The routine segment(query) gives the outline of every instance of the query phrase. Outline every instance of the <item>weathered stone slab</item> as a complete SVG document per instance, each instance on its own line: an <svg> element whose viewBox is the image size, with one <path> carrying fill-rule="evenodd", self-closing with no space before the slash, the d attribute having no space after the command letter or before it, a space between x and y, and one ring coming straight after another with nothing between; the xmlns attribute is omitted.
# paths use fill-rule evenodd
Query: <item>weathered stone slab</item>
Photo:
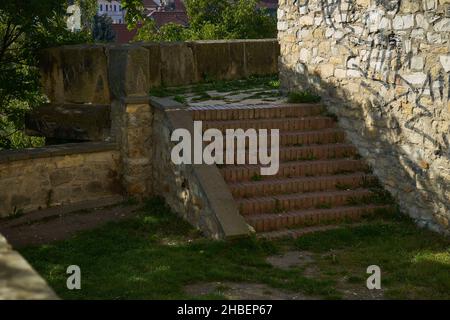
<svg viewBox="0 0 450 320"><path fill-rule="evenodd" d="M110 95L108 83L108 79L107 60L104 47L99 45L82 45L78 46L72 46L62 47L60 52L64 91L64 101L67 103L85 103L108 104L110 101Z"/></svg>
<svg viewBox="0 0 450 320"><path fill-rule="evenodd" d="M148 95L150 89L149 62L149 50L136 45L124 45L122 46L118 46L110 47L108 51L109 57L109 63L108 67L110 76L109 81L109 85L111 89L111 94L114 99L120 99L129 96L137 96Z"/></svg>
<svg viewBox="0 0 450 320"><path fill-rule="evenodd" d="M109 105L94 105L72 104L48 104L39 107L32 113L27 115L26 122L27 131L32 134L51 138L86 141L102 141L110 137L110 132L111 124L110 115L111 109Z"/></svg>
<svg viewBox="0 0 450 320"><path fill-rule="evenodd" d="M161 49L161 63L162 85L167 86L173 86L186 85L198 82L195 62L192 49L185 44L187 43L161 43L160 47Z"/></svg>
<svg viewBox="0 0 450 320"><path fill-rule="evenodd" d="M245 49L246 71L247 75L265 75L276 74L278 70L278 62L279 50L278 43L271 40L262 40L256 41L256 40L249 43L245 43Z"/></svg>
<svg viewBox="0 0 450 320"><path fill-rule="evenodd" d="M146 43L142 46L148 50L149 58L149 87L157 87L161 86L161 52L159 43Z"/></svg>
<svg viewBox="0 0 450 320"><path fill-rule="evenodd" d="M229 61L230 57L229 47L226 42L216 41L214 42L193 42L188 44L192 51L196 62L196 77L204 81L223 78L227 78Z"/></svg>

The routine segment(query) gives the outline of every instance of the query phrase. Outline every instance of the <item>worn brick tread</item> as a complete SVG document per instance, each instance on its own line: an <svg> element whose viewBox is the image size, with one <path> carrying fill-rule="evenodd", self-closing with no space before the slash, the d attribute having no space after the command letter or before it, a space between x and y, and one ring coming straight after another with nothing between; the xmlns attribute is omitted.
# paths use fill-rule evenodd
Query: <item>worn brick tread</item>
<svg viewBox="0 0 450 320"><path fill-rule="evenodd" d="M348 205L350 201L365 199L373 195L371 191L367 189L357 189L355 190L333 191L314 192L278 195L269 197L261 197L246 199L241 199L237 200L238 207L242 215L246 216L251 215L275 213L299 210L310 209L325 205L332 207L343 206Z"/></svg>
<svg viewBox="0 0 450 320"><path fill-rule="evenodd" d="M264 214L248 216L245 217L248 223L258 232L267 232L303 226L312 226L330 222L355 221L360 220L363 216L375 214L377 210L385 209L387 210L391 208L390 206L382 205L366 205L364 206L346 206L329 209L317 209L294 211L278 214Z"/></svg>
<svg viewBox="0 0 450 320"><path fill-rule="evenodd" d="M286 238L297 239L305 235L314 233L327 231L340 229L343 227L339 225L329 225L325 226L306 227L298 229L287 229L275 231L258 233L256 238L270 240L274 240ZM359 224L354 224L357 225Z"/></svg>
<svg viewBox="0 0 450 320"><path fill-rule="evenodd" d="M352 159L334 159L330 160L297 161L280 163L279 171L276 175L261 177L264 180L268 180L283 177L316 176L330 175L355 172L362 171L366 171L368 168L367 164L360 160ZM234 166L227 166L220 169L226 182L250 181L253 177L260 175L260 165L236 165Z"/></svg>
<svg viewBox="0 0 450 320"><path fill-rule="evenodd" d="M271 176L260 176L260 165L230 165L220 166L220 170L231 191L241 214L257 233L258 238L275 239L286 237L297 238L309 233L339 228L342 222L357 222L364 216L377 213L379 209L392 210L392 206L375 204L371 197L374 193L367 188L377 179L370 172L370 168L367 163L358 157L357 149L347 141L345 131L338 127L335 118L326 116L324 107L320 104L290 104L285 105L263 105L235 106L224 105L210 106L199 106L190 108L194 119L203 121L203 129L215 128L223 132L227 129L280 129L280 168L278 174ZM245 151L248 164L249 153L248 144Z"/></svg>
<svg viewBox="0 0 450 320"><path fill-rule="evenodd" d="M205 106L191 107L190 109L193 115L194 120L208 121L211 120L246 120L259 119L282 118L296 117L317 116L324 112L324 106L320 104L312 104L305 103L303 104L296 104L264 105L247 107L243 106L230 106L226 105L210 106Z"/></svg>
<svg viewBox="0 0 450 320"><path fill-rule="evenodd" d="M251 181L230 183L229 186L232 193L235 198L277 195L278 194L297 193L332 190L336 190L337 185L343 186L352 189L360 187L362 184L375 181L377 179L372 175L361 172L357 172L350 174L325 176L311 177L283 178L259 181Z"/></svg>
<svg viewBox="0 0 450 320"><path fill-rule="evenodd" d="M307 131L284 131L280 132L280 145L302 145L321 144L340 143L344 142L345 138L345 133L342 129L336 128L326 128L326 129Z"/></svg>
<svg viewBox="0 0 450 320"><path fill-rule="evenodd" d="M208 121L203 122L203 129L206 130L210 128L218 129L224 132L227 129L241 129L245 130L250 129L278 129L281 131L308 131L333 128L337 125L333 118L324 116L314 116L312 117L284 118L280 118L241 120Z"/></svg>
<svg viewBox="0 0 450 320"><path fill-rule="evenodd" d="M280 146L279 153L280 161L314 160L327 159L347 158L353 156L357 155L357 150L353 145L344 143L339 143L335 144L312 145L306 146ZM245 156L247 160L250 152L248 144L246 145ZM238 155L237 150L237 146L235 146L234 154L235 162L236 164ZM258 150L254 150L254 154L258 156ZM246 160L247 164L249 162Z"/></svg>

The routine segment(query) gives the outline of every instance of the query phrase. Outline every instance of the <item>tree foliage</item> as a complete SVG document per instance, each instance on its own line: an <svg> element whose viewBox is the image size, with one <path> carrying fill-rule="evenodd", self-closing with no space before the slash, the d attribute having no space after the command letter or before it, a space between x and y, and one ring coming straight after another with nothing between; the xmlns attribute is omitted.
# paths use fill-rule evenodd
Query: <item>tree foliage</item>
<svg viewBox="0 0 450 320"><path fill-rule="evenodd" d="M140 41L171 41L194 40L223 39L248 39L269 38L276 37L276 19L269 14L266 10L257 8L258 0L185 0L185 4L189 20L189 26L185 27L173 23L157 28L153 20L144 17L140 0L122 0L123 5L128 9L126 18L129 28L133 29L141 25L135 40Z"/></svg>
<svg viewBox="0 0 450 320"><path fill-rule="evenodd" d="M99 42L113 42L115 38L115 34L113 29L112 28L112 24L113 22L111 18L105 15L101 16L95 15L94 18L93 29L92 34L94 41Z"/></svg>
<svg viewBox="0 0 450 320"><path fill-rule="evenodd" d="M42 48L63 44L85 42L90 39L85 32L72 33L67 30L65 17L66 17L67 4L65 0L34 0L18 1L0 1L0 148L16 148L41 143L39 139L27 137L23 134L23 121L25 112L44 101L44 97L40 93L39 74L37 69L39 52Z"/></svg>
<svg viewBox="0 0 450 320"><path fill-rule="evenodd" d="M97 0L78 0L75 2L79 5L81 12L81 21L82 29L86 31L88 31L93 30L94 26L94 19L97 13L97 6L98 8Z"/></svg>

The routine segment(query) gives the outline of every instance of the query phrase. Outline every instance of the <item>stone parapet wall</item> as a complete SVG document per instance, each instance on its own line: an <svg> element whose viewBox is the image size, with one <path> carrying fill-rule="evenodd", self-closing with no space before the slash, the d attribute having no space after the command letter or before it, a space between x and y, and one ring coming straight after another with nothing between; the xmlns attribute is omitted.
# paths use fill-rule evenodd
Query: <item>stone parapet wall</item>
<svg viewBox="0 0 450 320"><path fill-rule="evenodd" d="M403 210L407 212L421 224L440 231L449 231L450 209L450 49L450 0L279 0L278 24L281 55L279 66L283 90L311 89L322 95L331 112L339 116L341 125L391 193L396 196Z"/></svg>
<svg viewBox="0 0 450 320"><path fill-rule="evenodd" d="M53 146L44 148L14 151L0 151L0 217L4 217L62 205L69 205L74 203L100 199L121 194L119 152L116 145L112 143L84 143Z"/></svg>
<svg viewBox="0 0 450 320"><path fill-rule="evenodd" d="M130 45L79 45L58 47L44 50L41 55L41 71L43 88L51 103L78 104L92 103L97 104L109 104L112 100L135 94L140 95L149 93L144 91L151 87L188 85L208 80L229 80L245 78L252 75L266 75L278 73L278 66L279 46L276 39L261 40L201 41L169 43L138 43Z"/></svg>
<svg viewBox="0 0 450 320"><path fill-rule="evenodd" d="M230 239L249 235L251 231L244 219L239 213L237 206L218 168L210 165L175 165L171 159L171 152L176 143L171 141L172 132L176 129L187 129L192 135L194 131L192 115L185 106L171 100L152 98L150 103L153 111L153 186L154 194L164 197L169 206L176 212L210 238L217 239Z"/></svg>

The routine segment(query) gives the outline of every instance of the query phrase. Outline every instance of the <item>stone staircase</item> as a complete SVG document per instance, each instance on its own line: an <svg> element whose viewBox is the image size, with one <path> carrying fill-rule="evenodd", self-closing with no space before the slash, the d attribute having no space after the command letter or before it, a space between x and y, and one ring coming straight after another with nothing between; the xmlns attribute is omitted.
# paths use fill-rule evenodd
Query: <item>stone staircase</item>
<svg viewBox="0 0 450 320"><path fill-rule="evenodd" d="M260 176L260 165L229 165L219 168L238 206L240 213L255 230L260 237L273 238L288 236L297 237L305 233L329 227L333 228L340 222L351 222L360 220L363 216L375 214L381 210L389 210L391 206L382 202L373 187L377 185L377 180L370 172L370 168L359 156L355 147L345 140L345 133L337 127L336 119L326 113L325 108L319 104L290 104L286 105L273 105L229 107L223 106L195 107L191 108L194 120L203 120L203 129L214 128L224 131L228 129L280 129L280 170L275 176Z"/></svg>

